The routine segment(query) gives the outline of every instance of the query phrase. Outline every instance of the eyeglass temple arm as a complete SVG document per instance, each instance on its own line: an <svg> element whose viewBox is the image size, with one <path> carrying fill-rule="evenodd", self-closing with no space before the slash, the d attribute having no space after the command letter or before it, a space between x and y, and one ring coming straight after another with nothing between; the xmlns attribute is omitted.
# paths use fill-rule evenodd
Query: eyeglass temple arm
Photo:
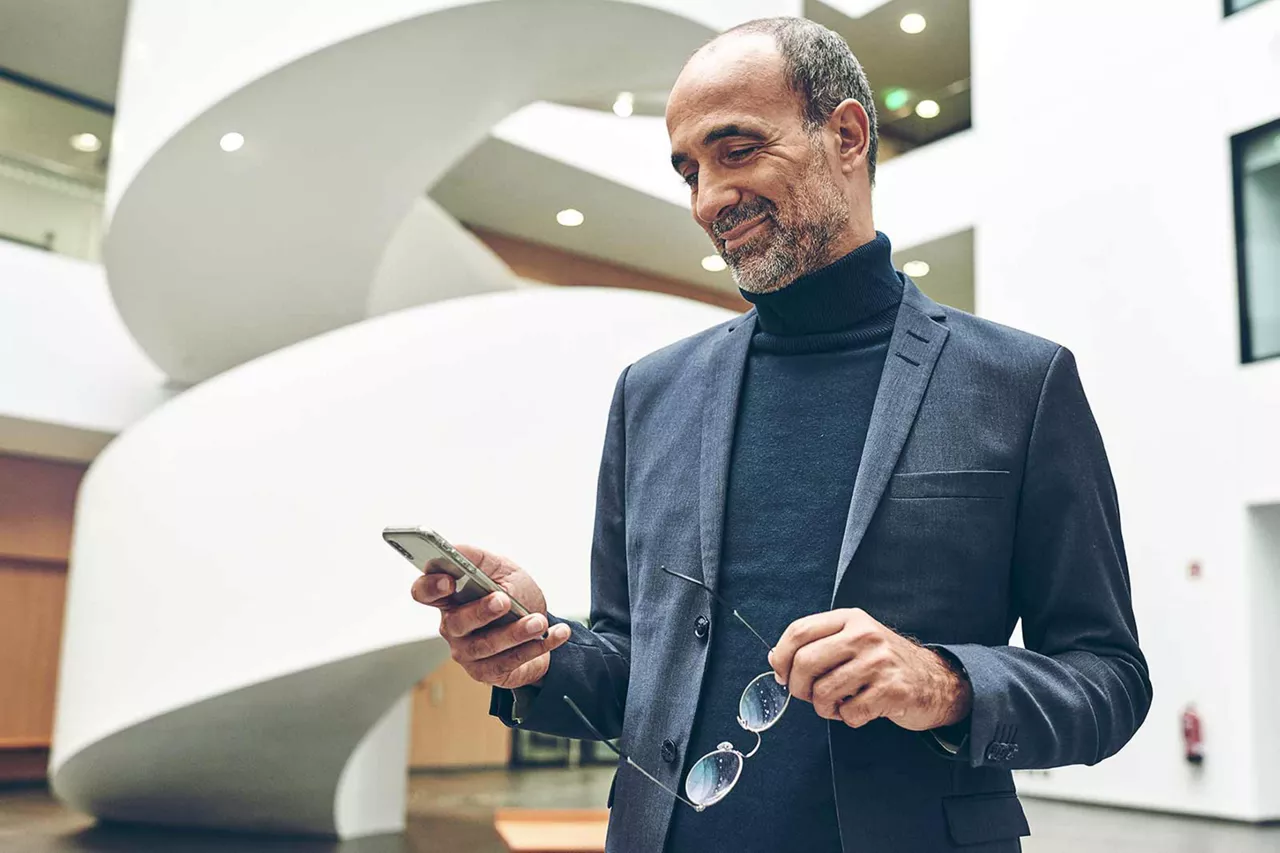
<svg viewBox="0 0 1280 853"><path fill-rule="evenodd" d="M705 806L700 806L695 804L674 791L652 775L639 765L629 756L616 747L597 730L584 713L568 695L562 695L563 699L597 740L603 743L629 765L679 801L699 812L705 811Z"/></svg>
<svg viewBox="0 0 1280 853"><path fill-rule="evenodd" d="M723 606L731 611L733 616L739 620L765 647L768 651L772 651L773 645L767 641L752 627L732 604L718 594L701 580L669 569L664 566L659 567L668 574L696 585L704 590Z"/></svg>

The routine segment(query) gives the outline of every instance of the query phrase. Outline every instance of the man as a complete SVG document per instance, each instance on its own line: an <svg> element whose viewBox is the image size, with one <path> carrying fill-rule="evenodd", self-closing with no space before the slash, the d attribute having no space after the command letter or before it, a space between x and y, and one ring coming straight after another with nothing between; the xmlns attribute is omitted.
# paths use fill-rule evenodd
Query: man
<svg viewBox="0 0 1280 853"><path fill-rule="evenodd" d="M873 229L870 200L877 152L874 102L861 67L839 36L804 19L771 19L746 24L715 39L688 62L671 93L667 114L675 168L690 186L692 212L732 269L754 311L646 357L625 370L614 393L601 469L593 553L591 629L555 620L533 578L508 561L473 548L467 554L536 614L508 627L490 624L510 606L506 596L454 607L447 580L420 578L413 596L443 609L442 632L471 676L495 687L493 711L510 725L576 738L619 737L628 758L615 777L608 849L688 851L1015 851L1028 830L1009 770L1097 762L1121 749L1144 719L1152 696L1145 660L1138 646L1114 488L1105 453L1069 351L1054 344L935 304L892 268L888 240ZM1006 645L1021 618L1026 649Z"/></svg>

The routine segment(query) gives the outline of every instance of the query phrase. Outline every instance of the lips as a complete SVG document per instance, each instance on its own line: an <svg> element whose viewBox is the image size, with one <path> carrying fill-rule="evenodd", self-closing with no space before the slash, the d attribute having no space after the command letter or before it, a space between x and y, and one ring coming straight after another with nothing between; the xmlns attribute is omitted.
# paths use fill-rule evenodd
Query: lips
<svg viewBox="0 0 1280 853"><path fill-rule="evenodd" d="M723 243L725 251L731 251L746 242L749 237L759 228L767 223L769 219L767 213L739 225L719 236Z"/></svg>

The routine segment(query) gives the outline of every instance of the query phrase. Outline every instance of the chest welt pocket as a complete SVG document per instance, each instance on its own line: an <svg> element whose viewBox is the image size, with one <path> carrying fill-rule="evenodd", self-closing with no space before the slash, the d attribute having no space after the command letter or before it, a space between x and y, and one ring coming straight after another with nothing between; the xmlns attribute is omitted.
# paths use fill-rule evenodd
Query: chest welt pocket
<svg viewBox="0 0 1280 853"><path fill-rule="evenodd" d="M1003 840L1011 840L1031 834L1023 809L1015 793L1011 792L947 797L942 800L952 841L960 847L983 844Z"/></svg>
<svg viewBox="0 0 1280 853"><path fill-rule="evenodd" d="M894 474L891 479L887 492L889 499L918 500L953 498L984 499L989 500L1006 498L1012 486L1012 477L1009 471L976 470L972 471L944 471Z"/></svg>

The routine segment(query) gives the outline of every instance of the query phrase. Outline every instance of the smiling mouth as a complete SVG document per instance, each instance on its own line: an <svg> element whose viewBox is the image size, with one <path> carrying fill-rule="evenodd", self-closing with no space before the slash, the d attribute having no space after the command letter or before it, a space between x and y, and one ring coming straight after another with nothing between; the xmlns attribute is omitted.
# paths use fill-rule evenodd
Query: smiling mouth
<svg viewBox="0 0 1280 853"><path fill-rule="evenodd" d="M757 219L744 223L720 235L725 252L731 252L745 243L763 227L769 222L769 217L765 215Z"/></svg>

